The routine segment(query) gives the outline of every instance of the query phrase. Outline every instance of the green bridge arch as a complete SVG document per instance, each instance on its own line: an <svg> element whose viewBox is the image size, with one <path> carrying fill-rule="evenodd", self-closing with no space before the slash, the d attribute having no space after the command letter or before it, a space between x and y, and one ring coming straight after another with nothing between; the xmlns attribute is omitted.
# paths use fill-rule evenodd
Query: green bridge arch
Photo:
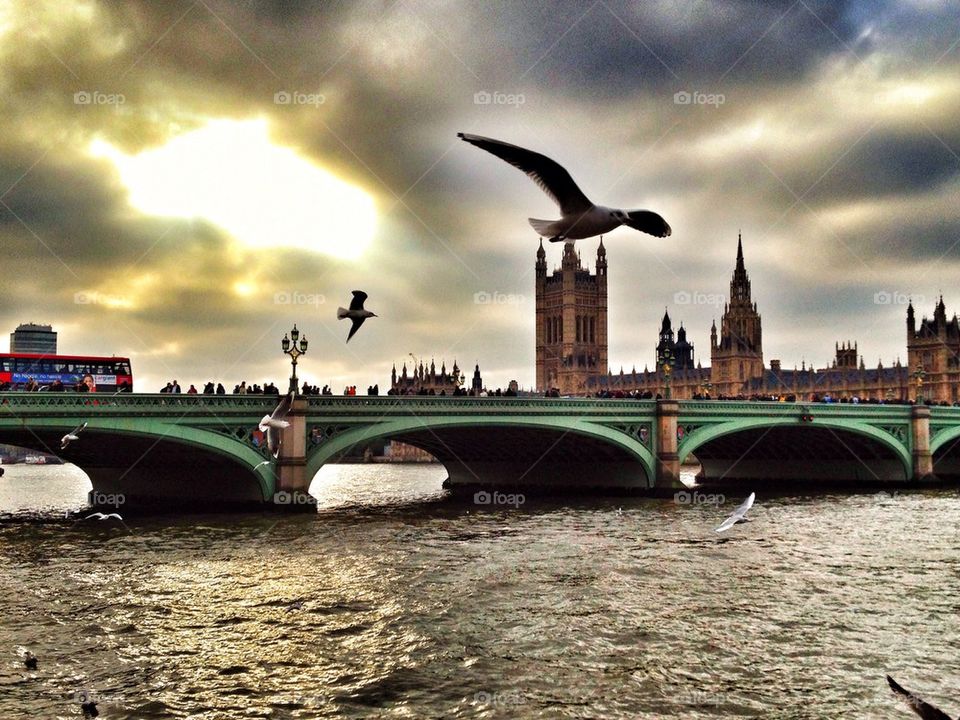
<svg viewBox="0 0 960 720"><path fill-rule="evenodd" d="M255 483L259 502L269 501L274 495L276 483L272 462L264 465L264 456L251 446L235 437L203 427L177 422L171 422L161 417L130 418L90 415L80 441L66 450L60 449L60 437L77 427L77 417L61 416L42 416L31 418L28 426L18 417L0 415L0 442L52 454L79 467L94 481L95 475L103 470L103 460L96 454L99 449L104 456L132 440L145 441L152 451L162 443L170 443L179 447L192 448L202 453L219 458L229 467L248 472L250 476L236 478L237 482ZM136 464L125 472L135 477ZM222 489L225 495L232 489L225 485ZM104 442L109 442L111 447L103 448ZM118 493L125 494L122 489L116 489Z"/></svg>
<svg viewBox="0 0 960 720"><path fill-rule="evenodd" d="M903 473L904 479L911 478L912 464L911 451L906 443L900 442L886 431L871 424L826 416L818 415L815 424L808 425L800 423L795 414L778 417L746 417L724 422L718 422L698 429L686 436L679 446L678 451L680 462L684 461L699 448L715 440L738 433L775 428L795 428L799 432L808 429L825 429L840 433L852 433L874 441L891 452L900 463Z"/></svg>
<svg viewBox="0 0 960 720"><path fill-rule="evenodd" d="M653 452L640 441L614 428L595 421L584 420L573 417L564 418L508 416L444 416L430 417L408 415L403 417L360 425L336 434L310 451L307 458L307 477L312 479L326 463L353 447L382 439L395 438L416 446L417 442L406 439L413 434L434 433L442 445L444 431L455 428L539 430L554 433L559 437L570 435L593 440L619 450L639 465L645 476L644 487L654 487L656 462Z"/></svg>
<svg viewBox="0 0 960 720"><path fill-rule="evenodd" d="M936 453L947 445L960 440L960 425L953 427L945 428L941 430L931 438L931 453Z"/></svg>

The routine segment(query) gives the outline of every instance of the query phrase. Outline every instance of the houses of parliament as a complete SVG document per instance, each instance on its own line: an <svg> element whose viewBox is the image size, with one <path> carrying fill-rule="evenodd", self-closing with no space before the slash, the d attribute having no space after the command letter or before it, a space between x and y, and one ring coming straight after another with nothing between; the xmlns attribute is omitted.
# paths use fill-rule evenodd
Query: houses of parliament
<svg viewBox="0 0 960 720"><path fill-rule="evenodd" d="M694 348L681 324L675 335L668 311L663 315L652 370L613 373L608 366L607 285L607 260L602 238L597 251L595 274L590 272L571 243L565 245L560 268L548 274L542 240L536 256L536 387L539 392L557 391L562 395L592 396L600 393L663 394L669 376L672 397L683 399L700 397L727 398L777 397L792 396L803 402L829 398L865 401L915 401L919 386L925 402L960 402L960 323L955 313L948 321L942 295L930 319L923 317L918 325L912 303L907 307L906 328L907 365L896 363L867 368L854 343L835 343L835 358L829 367L784 369L776 358L764 365L761 316L751 296L751 286L744 259L742 237L738 239L735 265L719 328L714 321L710 334L710 367L694 362Z"/></svg>

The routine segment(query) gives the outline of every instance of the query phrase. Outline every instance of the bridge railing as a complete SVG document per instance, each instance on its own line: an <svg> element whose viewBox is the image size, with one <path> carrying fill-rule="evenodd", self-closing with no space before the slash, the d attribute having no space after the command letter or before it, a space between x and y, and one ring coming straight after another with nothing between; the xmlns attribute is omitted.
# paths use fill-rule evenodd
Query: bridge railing
<svg viewBox="0 0 960 720"><path fill-rule="evenodd" d="M430 413L481 412L541 412L553 414L654 414L656 407L655 400L579 398L433 396L301 396L307 401L310 413L340 412L381 413L399 410ZM0 410L67 411L82 409L86 411L161 413L210 413L254 414L271 411L278 401L275 395L222 395L146 393L119 393L29 392L0 392ZM739 415L790 415L806 409L815 417L854 416L869 418L909 416L912 406L895 404L780 402L767 401L679 400L680 414ZM932 419L955 419L960 417L960 407L931 406Z"/></svg>
<svg viewBox="0 0 960 720"><path fill-rule="evenodd" d="M69 412L73 414L77 411L89 412L162 413L208 413L212 411L251 414L272 410L277 404L276 396L244 395L134 394L130 393L109 394L103 393L41 392L21 392L0 392L0 413L23 411L46 412Z"/></svg>
<svg viewBox="0 0 960 720"><path fill-rule="evenodd" d="M311 412L364 409L375 412L395 410L450 413L463 411L474 412L488 412L530 410L567 413L608 411L612 414L631 412L653 413L655 408L655 402L651 400L619 400L583 398L496 397L442 396L310 396L308 400Z"/></svg>

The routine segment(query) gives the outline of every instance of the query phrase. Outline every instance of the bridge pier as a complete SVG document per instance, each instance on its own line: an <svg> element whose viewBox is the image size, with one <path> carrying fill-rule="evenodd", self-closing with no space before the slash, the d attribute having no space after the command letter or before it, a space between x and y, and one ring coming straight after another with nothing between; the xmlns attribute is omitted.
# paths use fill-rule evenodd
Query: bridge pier
<svg viewBox="0 0 960 720"><path fill-rule="evenodd" d="M270 500L277 509L295 511L315 511L316 501L308 492L312 478L307 476L307 459L306 455L308 399L296 395L287 418L290 426L282 431L280 452L275 462L276 472L276 484L274 496Z"/></svg>
<svg viewBox="0 0 960 720"><path fill-rule="evenodd" d="M932 482L937 480L933 470L933 458L930 446L930 407L923 405L916 405L911 408L912 458L912 480L919 482Z"/></svg>
<svg viewBox="0 0 960 720"><path fill-rule="evenodd" d="M679 402L671 399L661 399L656 402L656 467L655 488L680 488L685 487L680 479L680 462L678 452L678 436L677 432L679 411Z"/></svg>

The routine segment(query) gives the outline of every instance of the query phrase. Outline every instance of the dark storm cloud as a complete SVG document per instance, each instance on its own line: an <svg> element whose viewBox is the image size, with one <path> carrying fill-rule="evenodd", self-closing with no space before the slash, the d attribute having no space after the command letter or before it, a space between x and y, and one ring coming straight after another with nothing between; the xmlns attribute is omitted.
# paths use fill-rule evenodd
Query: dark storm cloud
<svg viewBox="0 0 960 720"><path fill-rule="evenodd" d="M960 178L960 158L949 150L942 141L922 128L912 132L871 133L837 161L836 165L819 183L813 173L787 176L787 181L800 188L814 187L807 197L812 204L859 198L921 194L936 189L946 182Z"/></svg>
<svg viewBox="0 0 960 720"><path fill-rule="evenodd" d="M571 1L539 4L501 3L475 11L475 21L496 29L477 46L478 53L494 46L511 48L507 56L486 51L477 63L480 73L504 82L529 75L538 85L597 97L622 96L691 79L718 83L726 74L753 82L780 81L799 78L821 59L853 39L857 29L848 19L849 2L770 2L748 1L644 3L620 1L585 3Z"/></svg>

